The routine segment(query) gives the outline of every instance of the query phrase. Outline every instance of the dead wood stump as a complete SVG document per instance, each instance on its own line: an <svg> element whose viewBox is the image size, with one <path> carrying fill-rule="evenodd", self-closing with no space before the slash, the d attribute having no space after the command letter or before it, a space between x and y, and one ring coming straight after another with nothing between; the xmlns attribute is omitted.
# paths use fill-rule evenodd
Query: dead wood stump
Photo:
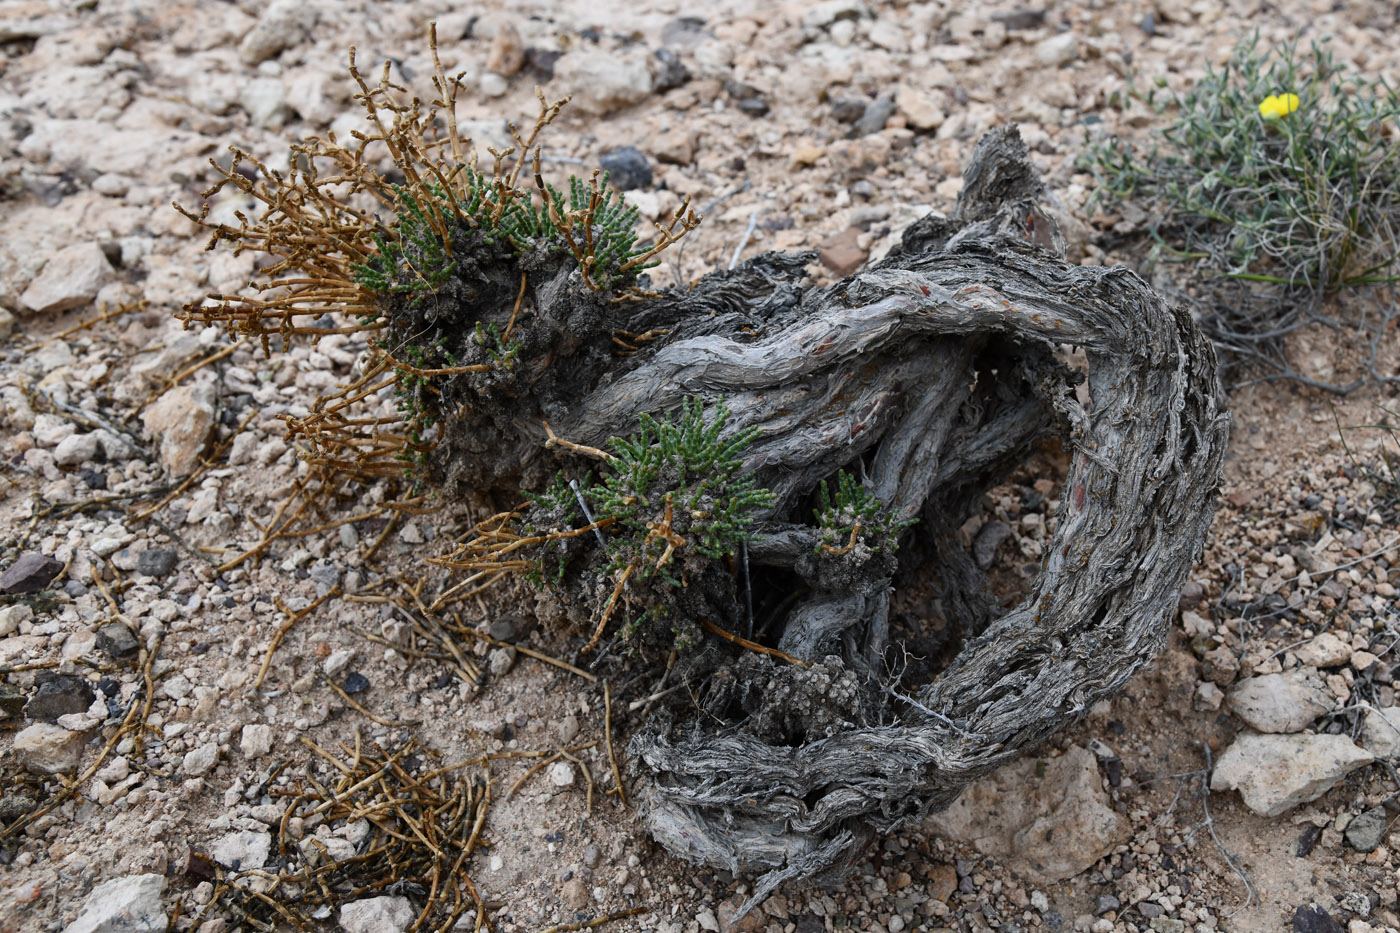
<svg viewBox="0 0 1400 933"><path fill-rule="evenodd" d="M396 184L364 160L364 146L309 140L286 176L253 159L256 183L234 162L207 196L229 184L267 209L235 227L186 211L220 240L271 256L254 296L219 295L184 309L187 324L220 324L271 349L301 335L362 334L374 351L354 379L287 422L324 493L349 480L402 475L498 508L435 563L472 572L451 593L520 573L539 581L539 615L589 639L574 659L652 690L629 746L647 827L672 853L737 872L763 873L746 910L783 881L841 871L871 834L890 832L950 803L969 782L1044 740L1117 690L1162 647L1184 579L1202 547L1211 519L1228 433L1214 352L1193 322L1128 270L1071 266L1016 128L992 131L976 146L953 217L930 216L908 228L899 247L871 269L819 290L805 287L810 254L764 254L685 289L652 292L640 269L699 222L683 210L639 245L630 214L598 178L572 180L568 199L543 180L535 136L563 106L543 99L534 130L486 174L466 163L451 111L458 87L437 70L438 100L401 100L386 76L375 90L354 76L384 144L407 185ZM1025 598L1004 610L959 535L984 495L1050 442L1069 456L1054 530ZM906 665L889 619L893 588L913 578L935 590L948 650L916 668ZM535 194L517 185L533 146ZM392 218L345 202L371 194Z"/></svg>
<svg viewBox="0 0 1400 933"><path fill-rule="evenodd" d="M559 423L577 440L596 444L627 429L641 411L666 410L688 397L726 398L735 428L760 428L744 462L779 498L747 550L753 566L787 572L801 591L771 641L811 667L799 667L740 652L709 660L698 710L681 707L646 725L631 743L650 832L678 856L737 872L764 872L749 905L786 880L840 871L870 833L888 833L950 803L967 784L1075 721L1100 699L1110 697L1163 646L1185 576L1201 550L1210 521L1228 435L1214 352L1187 314L1169 306L1130 270L1068 266L1056 226L1036 200L1042 192L1014 127L989 133L977 146L955 216L916 223L894 255L824 291L802 294L797 285L805 257L761 256L730 275L716 275L679 300L686 315L714 310L702 332L685 332L588 394ZM965 640L952 663L929 683L902 684L891 669L888 619L894 562L871 560L854 569L814 559L815 531L792 516L819 480L858 461L867 472L864 484L902 519L921 520L911 532L933 564L944 607ZM1005 612L988 597L985 579L956 536L982 496L1051 435L1072 455L1055 531L1030 593ZM1059 360L1064 347L1083 351L1083 373ZM737 338L741 325L763 335Z"/></svg>

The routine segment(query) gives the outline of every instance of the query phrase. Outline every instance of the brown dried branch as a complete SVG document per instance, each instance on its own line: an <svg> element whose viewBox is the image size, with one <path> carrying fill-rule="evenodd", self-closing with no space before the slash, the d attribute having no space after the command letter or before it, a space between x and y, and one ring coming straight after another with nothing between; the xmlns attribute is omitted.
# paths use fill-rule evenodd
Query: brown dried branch
<svg viewBox="0 0 1400 933"><path fill-rule="evenodd" d="M706 630L753 652L782 660L800 667L810 667L812 663L798 658L779 650L762 645L736 635L727 631L705 618L699 618L699 624Z"/></svg>
<svg viewBox="0 0 1400 933"><path fill-rule="evenodd" d="M337 584L326 593L301 610L295 612L287 608L278 597L275 601L278 609L289 616L274 634L261 664L253 685L254 689L261 688L270 666L273 655L286 635L297 622L304 618L329 599L339 595L341 587Z"/></svg>
<svg viewBox="0 0 1400 933"><path fill-rule="evenodd" d="M628 579L637 567L637 563L633 561L623 568L607 601L590 639L580 650L580 654L587 654L593 649L601 638L623 592Z"/></svg>
<svg viewBox="0 0 1400 933"><path fill-rule="evenodd" d="M611 772L613 777L615 790L624 806L628 804L625 786L622 781L613 746L612 737L612 706L610 686L608 682L603 681L605 709L604 733L607 753Z"/></svg>
<svg viewBox="0 0 1400 933"><path fill-rule="evenodd" d="M271 790L289 801L277 831L278 855L296 859L279 871L217 872L214 896L195 919L198 926L222 902L234 907L237 921L264 930L275 920L299 929L320 928L314 918L346 902L368 895L409 886L421 893L421 908L410 930L450 931L470 908L477 910L477 928L488 925L487 908L467 873L472 855L479 849L491 798L490 761L523 755L519 752L484 756L442 767L428 768L425 761L436 753L412 741L390 753L374 743L365 743L357 731L353 748L341 746L351 757L347 761L303 736L302 742L340 774L332 789L317 780L311 768L292 785ZM339 860L329 858L323 845L317 851L314 838L299 847L288 834L292 818L344 823L366 819L372 828L361 853ZM459 773L471 767L480 772L469 778Z"/></svg>
<svg viewBox="0 0 1400 933"><path fill-rule="evenodd" d="M697 227L703 220L703 216L695 214L690 208L690 196L686 195L667 225L663 227L659 222L654 224L657 235L657 242L644 253L634 257L622 264L621 271L626 272L642 266L666 249L679 242L684 236Z"/></svg>

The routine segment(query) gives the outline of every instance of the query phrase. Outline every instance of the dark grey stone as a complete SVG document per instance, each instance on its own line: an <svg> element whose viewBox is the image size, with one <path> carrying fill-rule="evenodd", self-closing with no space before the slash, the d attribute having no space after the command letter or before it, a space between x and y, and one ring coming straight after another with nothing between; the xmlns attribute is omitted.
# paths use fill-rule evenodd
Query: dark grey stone
<svg viewBox="0 0 1400 933"><path fill-rule="evenodd" d="M859 120L864 113L869 102L861 98L841 96L828 97L828 104L831 109L832 115L838 122L850 124Z"/></svg>
<svg viewBox="0 0 1400 933"><path fill-rule="evenodd" d="M82 678L69 675L50 675L40 681L38 689L25 706L25 715L30 721L52 723L64 715L84 713L93 704L95 697L91 686Z"/></svg>
<svg viewBox="0 0 1400 933"><path fill-rule="evenodd" d="M141 552L137 558L137 573L154 577L164 577L171 573L177 561L177 555L175 550L167 548L153 548Z"/></svg>
<svg viewBox="0 0 1400 933"><path fill-rule="evenodd" d="M740 111L750 116L756 117L768 114L770 109L768 103L761 97L750 97L740 99L737 106Z"/></svg>
<svg viewBox="0 0 1400 933"><path fill-rule="evenodd" d="M531 47L526 49L526 67L546 81L553 79L555 65L564 53L558 50L543 49Z"/></svg>
<svg viewBox="0 0 1400 933"><path fill-rule="evenodd" d="M881 97L868 103L859 119L848 135L853 138L860 137L874 133L884 129L886 122L896 109L892 97Z"/></svg>
<svg viewBox="0 0 1400 933"><path fill-rule="evenodd" d="M62 569L64 565L54 558L33 552L29 552L20 556L0 577L0 591L6 594L19 595L37 592L45 588Z"/></svg>
<svg viewBox="0 0 1400 933"><path fill-rule="evenodd" d="M1375 807L1356 816L1348 825L1345 831L1346 842L1362 853L1372 852L1380 845L1384 837L1387 821L1386 812L1383 807Z"/></svg>
<svg viewBox="0 0 1400 933"><path fill-rule="evenodd" d="M633 146L624 146L605 153L600 159L600 166L609 173L609 184L623 191L648 188L653 182L653 172L645 154Z"/></svg>
<svg viewBox="0 0 1400 933"><path fill-rule="evenodd" d="M1100 916L1109 912L1119 910L1122 904L1118 898L1110 894L1102 894L1097 899L1095 914Z"/></svg>
<svg viewBox="0 0 1400 933"><path fill-rule="evenodd" d="M683 85L691 80L691 74L673 50L661 48L654 51L653 56L655 60L653 80L653 92L662 93Z"/></svg>
<svg viewBox="0 0 1400 933"><path fill-rule="evenodd" d="M23 695L7 685L0 682L0 720L4 720L18 717L25 705L25 699Z"/></svg>
<svg viewBox="0 0 1400 933"><path fill-rule="evenodd" d="M340 571L332 564L319 564L309 569L309 578L315 582L327 588L333 587L340 582Z"/></svg>
<svg viewBox="0 0 1400 933"><path fill-rule="evenodd" d="M96 633L96 647L114 659L126 659L138 656L140 647L137 637L127 625L115 622L101 626Z"/></svg>
<svg viewBox="0 0 1400 933"><path fill-rule="evenodd" d="M519 629L515 617L507 616L492 621L489 628L489 633L492 638L502 642L514 642L519 635Z"/></svg>
<svg viewBox="0 0 1400 933"><path fill-rule="evenodd" d="M973 543L973 556L979 568L985 570L991 567L997 550L1004 541L1011 536L1012 530L1008 524L999 520L994 520L986 523L979 531Z"/></svg>
<svg viewBox="0 0 1400 933"><path fill-rule="evenodd" d="M1008 32L1021 31L1038 28L1044 24L1047 12L1043 9L1021 9L992 14L992 20L1002 24Z"/></svg>
<svg viewBox="0 0 1400 933"><path fill-rule="evenodd" d="M0 823L8 824L34 810L38 805L37 799L24 793L16 792L9 792L0 797Z"/></svg>
<svg viewBox="0 0 1400 933"><path fill-rule="evenodd" d="M1344 929L1341 924L1330 916L1325 909L1316 904L1297 907L1293 920L1292 927L1293 933L1344 933Z"/></svg>

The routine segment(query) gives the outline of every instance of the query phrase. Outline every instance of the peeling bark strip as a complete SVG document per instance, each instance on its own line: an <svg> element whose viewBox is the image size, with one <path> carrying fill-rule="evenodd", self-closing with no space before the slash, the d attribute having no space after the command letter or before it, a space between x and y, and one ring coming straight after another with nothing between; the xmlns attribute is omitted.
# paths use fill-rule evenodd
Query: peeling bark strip
<svg viewBox="0 0 1400 933"><path fill-rule="evenodd" d="M814 568L812 527L764 526L748 549L754 565L793 568L810 590L787 618L777 647L814 665L803 670L752 655L712 673L712 706L730 709L739 694L748 717L733 725L704 714L648 728L631 742L645 786L645 823L678 856L738 872L763 872L746 911L783 881L841 871L870 833L888 833L950 803L967 784L1051 735L1115 692L1163 646L1179 591L1210 526L1228 430L1212 349L1187 314L1171 307L1128 270L1068 266L1054 222L1034 203L1040 189L1014 127L984 136L965 175L965 191L953 220L928 219L910 228L899 251L874 269L797 300L782 284L798 270L781 257L760 257L739 274L698 288L686 303L717 310L715 327L681 335L556 419L575 441L596 445L634 424L638 412L666 409L688 396L725 397L735 429L760 426L745 462L779 497L776 516L838 468L864 454L869 486L902 517L920 517L916 532L937 565L945 604L968 637L952 664L930 683L897 688L884 664L893 569L833 579ZM955 536L979 499L1054 430L1073 454L1054 537L1028 597L1004 615L982 591L986 582ZM1076 375L1052 355L1065 345L1085 351L1089 405L1075 398ZM763 320L763 337L745 343L735 337L734 316ZM713 681L725 673L736 686L726 695Z"/></svg>

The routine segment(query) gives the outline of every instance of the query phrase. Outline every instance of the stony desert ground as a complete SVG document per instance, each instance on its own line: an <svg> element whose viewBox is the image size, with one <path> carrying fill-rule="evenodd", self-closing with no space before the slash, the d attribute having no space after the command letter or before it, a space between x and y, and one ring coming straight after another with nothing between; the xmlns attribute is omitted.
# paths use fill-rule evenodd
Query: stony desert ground
<svg viewBox="0 0 1400 933"><path fill-rule="evenodd" d="M763 250L820 249L816 281L830 281L883 254L915 217L953 207L965 158L983 130L1016 121L1064 217L1073 262L1134 262L1112 248L1145 219L1098 212L1077 158L1091 134L1151 138L1154 118L1110 104L1131 79L1187 85L1252 29L1269 43L1331 34L1335 53L1365 72L1400 80L1396 11L1385 1L930 3L540 2L0 0L0 705L0 931L187 930L218 933L238 925L220 878L279 865L274 836L306 852L353 853L368 827L363 819L288 818L286 789L298 774L329 780L366 749L415 742L450 761L493 754L473 788L493 787L468 870L480 898L459 920L460 929L575 929L717 931L753 882L673 860L640 832L616 790L607 749L636 724L638 688L606 715L601 685L557 664L570 640L511 612L512 589L460 607L455 637L403 608L451 581L424 563L464 527L465 506L440 502L420 515L387 510L384 488L365 488L295 536L261 544L302 473L280 421L347 377L363 347L342 334L271 357L217 329L184 329L176 313L207 293L240 291L256 273L254 257L216 249L171 204L195 208L230 144L284 165L291 141L362 125L345 72L347 49L427 94L427 24L436 22L446 65L473 88L460 114L480 146L502 144L505 119L532 119L535 86L575 99L547 136L552 167L626 166L631 201L653 219L690 197L706 221L655 275L679 283ZM1395 382L1340 395L1232 374L1233 440L1218 517L1164 654L1123 693L1019 763L977 784L949 811L871 846L842 884L786 888L738 924L741 930L1260 931L1400 928L1400 784L1391 760L1400 750L1393 672L1400 633L1400 543L1394 489L1378 481L1388 435L1369 426L1400 404ZM1031 464L988 499L984 519L993 575L1012 590L1038 556L1059 488L1053 466ZM425 892L400 887L374 891L316 919L353 931L406 930ZM1345 384L1360 372L1355 336L1322 330L1297 336L1289 350L1307 376ZM1400 340L1392 331L1380 348L1380 371L1397 374ZM210 210L225 218L255 205L226 194Z"/></svg>

